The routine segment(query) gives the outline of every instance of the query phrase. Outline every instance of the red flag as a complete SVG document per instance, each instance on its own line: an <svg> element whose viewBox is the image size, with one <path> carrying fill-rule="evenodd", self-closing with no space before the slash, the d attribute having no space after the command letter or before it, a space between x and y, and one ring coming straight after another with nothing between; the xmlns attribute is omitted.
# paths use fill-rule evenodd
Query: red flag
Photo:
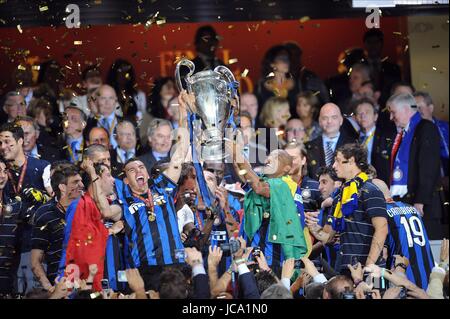
<svg viewBox="0 0 450 319"><path fill-rule="evenodd" d="M89 265L93 264L97 264L98 272L94 278L93 289L97 291L101 291L101 282L104 272L104 263L106 251L106 245L109 233L103 223L101 214L94 201L90 195L87 193L68 207L66 214L66 225L62 259L60 263L60 269L65 267L70 264L76 265L79 269L79 273L80 279L86 279L89 275Z"/></svg>

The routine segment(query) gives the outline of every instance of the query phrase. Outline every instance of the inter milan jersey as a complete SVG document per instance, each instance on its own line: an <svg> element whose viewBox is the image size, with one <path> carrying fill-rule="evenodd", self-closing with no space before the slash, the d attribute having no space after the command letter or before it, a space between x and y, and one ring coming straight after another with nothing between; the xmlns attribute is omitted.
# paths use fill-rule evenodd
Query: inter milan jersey
<svg viewBox="0 0 450 319"><path fill-rule="evenodd" d="M0 213L0 294L8 294L13 292L14 284L14 278L16 278L17 269L20 259L20 251L21 231L22 229L20 221L20 213L23 202L11 201L3 194L3 201Z"/></svg>
<svg viewBox="0 0 450 319"><path fill-rule="evenodd" d="M42 206L36 211L32 235L32 239L31 243L32 249L36 249L44 251L45 255L45 261L47 265L47 277L52 285L58 273L58 269L62 254L64 235L64 231L66 223L66 219L65 212L57 202L54 197L52 200Z"/></svg>
<svg viewBox="0 0 450 319"><path fill-rule="evenodd" d="M431 249L425 228L419 213L414 207L400 202L387 203L387 210L389 225L389 234L387 239L389 252L389 265L393 267L394 259L393 255L403 255L409 259L409 266L406 271L408 279L423 289L427 289L429 276L434 265Z"/></svg>
<svg viewBox="0 0 450 319"><path fill-rule="evenodd" d="M184 263L184 249L178 227L177 217L175 207L173 201L173 197L176 187L174 183L161 173L153 182L150 188L153 199L153 210L154 215L150 213L144 201L136 197L130 195L128 191L122 193L123 211L123 216L125 227L125 233L128 259L127 263L129 267L138 267L170 265L171 264Z"/></svg>

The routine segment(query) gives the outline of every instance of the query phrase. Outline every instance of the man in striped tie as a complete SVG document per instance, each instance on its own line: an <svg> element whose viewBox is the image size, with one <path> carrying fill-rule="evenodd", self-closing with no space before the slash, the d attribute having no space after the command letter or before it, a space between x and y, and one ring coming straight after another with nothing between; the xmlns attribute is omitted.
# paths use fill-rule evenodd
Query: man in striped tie
<svg viewBox="0 0 450 319"><path fill-rule="evenodd" d="M115 149L117 154L117 162L124 164L128 160L136 156L136 145L137 141L136 138L136 131L134 125L129 121L123 121L118 124L116 129L117 131L117 137L118 147Z"/></svg>
<svg viewBox="0 0 450 319"><path fill-rule="evenodd" d="M331 103L327 103L321 107L319 118L319 124L323 131L321 136L309 142L305 145L308 152L308 172L310 177L317 180L317 174L319 167L332 165L334 161L334 155L336 148L342 145L355 142L355 138L353 132L348 132L341 128L345 120L342 115L339 107L335 104Z"/></svg>

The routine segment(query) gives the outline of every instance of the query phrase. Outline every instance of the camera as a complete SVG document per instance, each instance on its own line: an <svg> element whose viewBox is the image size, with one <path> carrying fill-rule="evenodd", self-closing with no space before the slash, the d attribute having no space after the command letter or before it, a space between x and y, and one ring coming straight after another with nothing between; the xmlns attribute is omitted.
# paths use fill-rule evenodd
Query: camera
<svg viewBox="0 0 450 319"><path fill-rule="evenodd" d="M109 280L107 279L103 279L102 278L101 283L102 290L106 291L110 289L109 282Z"/></svg>
<svg viewBox="0 0 450 319"><path fill-rule="evenodd" d="M320 210L320 206L318 201L317 201L313 199L309 198L307 199L303 199L303 204L305 213L306 212L315 212Z"/></svg>
<svg viewBox="0 0 450 319"><path fill-rule="evenodd" d="M365 292L364 294L366 299L373 299L372 292Z"/></svg>
<svg viewBox="0 0 450 319"><path fill-rule="evenodd" d="M234 254L241 248L241 244L237 239L231 238L228 243L224 243L220 245L221 250L224 252L230 252L230 254Z"/></svg>
<svg viewBox="0 0 450 319"><path fill-rule="evenodd" d="M346 291L341 294L341 299L356 299L356 296L354 292L353 292Z"/></svg>
<svg viewBox="0 0 450 319"><path fill-rule="evenodd" d="M252 252L252 256L255 261L256 259L256 257L260 257L261 253L261 251L260 247L254 247Z"/></svg>
<svg viewBox="0 0 450 319"><path fill-rule="evenodd" d="M294 264L294 268L297 269L301 269L305 267L305 266L302 260L300 259L296 259L298 260L295 260Z"/></svg>
<svg viewBox="0 0 450 319"><path fill-rule="evenodd" d="M200 240L204 237L204 233L199 229L195 227L196 228L192 228L187 236L187 238L184 243L184 247L191 247L195 248L200 251Z"/></svg>
<svg viewBox="0 0 450 319"><path fill-rule="evenodd" d="M399 292L398 299L407 299L407 289L405 287L401 287L400 294Z"/></svg>

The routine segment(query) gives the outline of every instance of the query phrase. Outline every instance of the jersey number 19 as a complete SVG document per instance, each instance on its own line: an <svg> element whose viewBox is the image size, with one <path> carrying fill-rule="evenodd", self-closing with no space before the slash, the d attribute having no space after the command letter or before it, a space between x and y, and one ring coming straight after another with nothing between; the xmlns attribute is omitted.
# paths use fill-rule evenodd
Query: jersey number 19
<svg viewBox="0 0 450 319"><path fill-rule="evenodd" d="M406 217L402 216L401 218L400 216L400 222L404 227L405 231L407 235L408 245L409 247L413 247L415 243L420 246L424 246L426 242L422 224L421 220L416 216L411 216L408 220Z"/></svg>

